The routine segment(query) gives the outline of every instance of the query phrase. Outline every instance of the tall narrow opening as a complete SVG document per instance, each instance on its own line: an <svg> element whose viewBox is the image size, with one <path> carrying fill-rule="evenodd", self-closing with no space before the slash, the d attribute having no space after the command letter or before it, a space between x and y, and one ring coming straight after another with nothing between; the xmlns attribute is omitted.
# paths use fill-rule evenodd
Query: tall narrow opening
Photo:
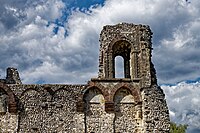
<svg viewBox="0 0 200 133"><path fill-rule="evenodd" d="M115 78L124 78L125 77L124 70L124 60L122 56L116 56L115 59Z"/></svg>
<svg viewBox="0 0 200 133"><path fill-rule="evenodd" d="M130 78L130 56L131 48L131 44L126 41L122 40L116 42L115 43L112 47L112 55L111 53L112 57L111 64L110 66L112 67L111 72L108 67L107 69L109 73L110 71L110 77L117 78Z"/></svg>

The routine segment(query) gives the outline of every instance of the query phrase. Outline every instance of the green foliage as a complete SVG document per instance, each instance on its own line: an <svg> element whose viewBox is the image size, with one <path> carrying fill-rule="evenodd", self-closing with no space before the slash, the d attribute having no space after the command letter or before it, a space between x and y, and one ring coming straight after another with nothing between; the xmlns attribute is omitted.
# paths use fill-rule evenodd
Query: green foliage
<svg viewBox="0 0 200 133"><path fill-rule="evenodd" d="M183 124L177 125L176 123L170 122L170 133L186 133L186 130L188 125L181 125Z"/></svg>

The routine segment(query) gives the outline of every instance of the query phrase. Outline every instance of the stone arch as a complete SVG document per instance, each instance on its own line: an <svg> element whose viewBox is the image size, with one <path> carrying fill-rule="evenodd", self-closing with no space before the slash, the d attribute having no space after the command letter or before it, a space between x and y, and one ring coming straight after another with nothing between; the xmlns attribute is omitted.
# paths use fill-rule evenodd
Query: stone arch
<svg viewBox="0 0 200 133"><path fill-rule="evenodd" d="M20 99L20 100L22 103L24 110L25 111L31 111L35 108L37 108L36 110L38 109L41 101L41 95L39 91L37 89L33 88L30 88L26 89L26 90L22 92ZM26 109L27 108L29 109Z"/></svg>
<svg viewBox="0 0 200 133"><path fill-rule="evenodd" d="M33 88L31 87L29 88L28 88L21 93L20 98L24 96L25 95L27 95L25 94L30 92L28 91L35 91L40 94L40 92L37 88Z"/></svg>
<svg viewBox="0 0 200 133"><path fill-rule="evenodd" d="M91 133L92 132L98 132L100 131L105 132L109 132L107 131L110 129L105 127L106 120L105 122L106 117L105 106L105 100L101 90L97 87L89 87L85 92L83 97L84 105L84 113L85 119L84 117L85 128L85 132ZM106 129L101 129L104 127Z"/></svg>
<svg viewBox="0 0 200 133"><path fill-rule="evenodd" d="M105 101L109 101L109 95L107 95L106 89L103 85L94 83L95 82L89 82L89 86L83 89L82 92L81 96L80 96L82 101L83 101L85 93L90 89L91 89L95 88L99 90L103 96L105 100Z"/></svg>
<svg viewBox="0 0 200 133"><path fill-rule="evenodd" d="M121 41L125 41L130 44L133 45L133 42L131 40L124 36L118 35L116 37L112 39L113 40L109 43L108 47L108 51L111 51L113 47L114 44L115 46L116 42Z"/></svg>
<svg viewBox="0 0 200 133"><path fill-rule="evenodd" d="M131 42L127 39L124 37L120 37L116 39L112 40L108 47L108 55L109 57L107 65L107 73L106 75L110 78L115 78L115 57L117 56L121 56L124 60L124 77L127 78L131 78L130 67L131 52L132 48L133 47Z"/></svg>
<svg viewBox="0 0 200 133"><path fill-rule="evenodd" d="M67 89L63 87L62 87L58 89L53 92L53 101L58 104L66 105L66 107L66 109L68 105L66 104L70 104L71 101L72 103L75 99L75 95L74 97L73 92L71 89Z"/></svg>
<svg viewBox="0 0 200 133"><path fill-rule="evenodd" d="M135 131L136 122L134 118L135 118L135 103L134 96L132 94L130 89L126 87L120 87L116 92L114 96L114 103L115 117L113 123L114 132L125 132L134 133Z"/></svg>
<svg viewBox="0 0 200 133"><path fill-rule="evenodd" d="M135 102L135 100L130 90L131 89L129 89L125 87L120 87L122 88L118 89L114 95L114 97L113 101L118 104L119 103L127 103L134 104Z"/></svg>
<svg viewBox="0 0 200 133"><path fill-rule="evenodd" d="M103 96L102 90L95 86L91 86L93 87L88 88L85 92L83 96L83 101L86 103L105 103L104 94Z"/></svg>
<svg viewBox="0 0 200 133"><path fill-rule="evenodd" d="M14 114L18 113L17 112L17 104L14 93L13 92L6 84L2 83L0 83L0 90L1 88L4 92L5 90L5 92L8 97L8 104L7 102L8 108L8 112Z"/></svg>
<svg viewBox="0 0 200 133"><path fill-rule="evenodd" d="M130 85L132 84L120 83L116 85L115 85L111 91L111 98L114 102L114 97L117 91L122 88L129 90L131 95L133 95L133 96L135 103L138 103L142 101L140 91L139 90L134 88L135 87Z"/></svg>

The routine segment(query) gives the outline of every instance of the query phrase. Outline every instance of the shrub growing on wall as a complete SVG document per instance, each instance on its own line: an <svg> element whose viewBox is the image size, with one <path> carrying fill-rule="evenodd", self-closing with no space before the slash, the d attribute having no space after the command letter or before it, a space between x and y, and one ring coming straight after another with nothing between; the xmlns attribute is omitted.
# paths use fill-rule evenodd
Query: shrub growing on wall
<svg viewBox="0 0 200 133"><path fill-rule="evenodd" d="M183 124L182 126L182 124L178 125L176 123L172 122L170 124L170 133L186 133L187 125Z"/></svg>

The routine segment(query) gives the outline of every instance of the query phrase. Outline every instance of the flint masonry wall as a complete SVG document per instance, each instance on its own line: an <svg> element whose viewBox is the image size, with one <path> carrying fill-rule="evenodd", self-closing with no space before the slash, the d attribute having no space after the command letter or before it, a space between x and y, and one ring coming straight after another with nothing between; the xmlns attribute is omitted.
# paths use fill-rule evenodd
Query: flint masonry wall
<svg viewBox="0 0 200 133"><path fill-rule="evenodd" d="M109 26L105 26L102 31L100 37L99 75L98 78L93 78L85 85L52 84L42 85L32 85L22 84L17 69L8 67L6 79L0 79L0 132L18 132L22 133L26 132L55 133L113 133L146 133L148 132L169 133L169 113L164 94L161 88L157 85L156 72L151 61L151 37L152 33L149 27L144 25L137 25L125 23ZM115 78L115 65L114 61L116 56L121 56L124 60L124 78Z"/></svg>
<svg viewBox="0 0 200 133"><path fill-rule="evenodd" d="M161 88L157 86L152 86L151 88L147 88L142 91L142 102L143 100L142 107L142 115L143 117L145 130L151 132L157 132L161 133L165 132L169 132L169 113L165 98L165 96Z"/></svg>
<svg viewBox="0 0 200 133"><path fill-rule="evenodd" d="M100 84L93 81L88 85L9 85L16 97L18 110L18 114L10 114L7 110L6 113L1 115L1 126L4 132L12 132L14 131L23 132L86 132L142 132L146 131L153 132L168 132L169 124L169 120L168 111L162 90L156 87L144 89L142 91L134 89L132 93L130 92L131 88L137 88L138 84L131 86L127 83L113 82L109 81L103 82ZM81 99L83 94L88 89L87 93L85 93L84 100ZM100 92L99 88L103 89L104 93ZM115 92L114 97L112 94ZM116 90L113 93L112 90Z"/></svg>
<svg viewBox="0 0 200 133"><path fill-rule="evenodd" d="M1 115L1 125L3 132L48 132L52 133L54 132L81 133L88 132L86 133L97 132L105 133L116 132L121 132L133 133L150 131L149 132L169 132L169 120L168 111L162 90L156 86L141 91L136 89L138 85L138 83L131 85L127 82L123 83L123 84L117 81L106 81L99 83L95 80L86 85L9 85L9 86L15 94L17 100L18 114L11 114L7 112ZM103 89L102 93L99 88Z"/></svg>
<svg viewBox="0 0 200 133"><path fill-rule="evenodd" d="M75 132L77 128L77 122L82 121L84 122L81 124L85 124L82 117L78 117L78 114L76 110L76 104L78 100L79 95L81 94L81 90L86 86L82 85L17 85L18 86L14 85L10 86L11 87L13 91L16 95L18 99L19 121L19 125L18 132ZM82 125L82 129L83 131L83 127ZM76 117L77 114L77 119Z"/></svg>

